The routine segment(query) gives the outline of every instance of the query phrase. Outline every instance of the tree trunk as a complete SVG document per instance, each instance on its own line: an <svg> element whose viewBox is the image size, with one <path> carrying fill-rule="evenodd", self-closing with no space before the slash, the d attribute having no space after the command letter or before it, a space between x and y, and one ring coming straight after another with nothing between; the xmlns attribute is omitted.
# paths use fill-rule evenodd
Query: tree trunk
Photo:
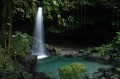
<svg viewBox="0 0 120 79"><path fill-rule="evenodd" d="M3 43L2 47L5 49L6 53L10 51L7 50L11 48L9 48L10 46L11 37L12 29L12 0L1 0L3 1L3 5L2 18L2 31L3 39Z"/></svg>

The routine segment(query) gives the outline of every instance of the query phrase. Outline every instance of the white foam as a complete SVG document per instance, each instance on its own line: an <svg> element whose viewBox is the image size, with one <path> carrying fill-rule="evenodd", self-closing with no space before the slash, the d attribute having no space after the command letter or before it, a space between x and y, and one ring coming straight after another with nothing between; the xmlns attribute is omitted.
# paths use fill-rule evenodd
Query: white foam
<svg viewBox="0 0 120 79"><path fill-rule="evenodd" d="M39 55L38 54L37 59L43 59L49 57L46 55Z"/></svg>

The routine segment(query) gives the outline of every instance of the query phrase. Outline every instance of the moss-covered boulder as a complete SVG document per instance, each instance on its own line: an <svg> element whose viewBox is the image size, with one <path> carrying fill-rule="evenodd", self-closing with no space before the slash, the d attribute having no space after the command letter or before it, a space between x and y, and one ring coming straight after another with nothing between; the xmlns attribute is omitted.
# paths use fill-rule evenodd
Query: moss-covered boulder
<svg viewBox="0 0 120 79"><path fill-rule="evenodd" d="M77 62L72 64L59 68L59 71L60 79L85 79L87 77L86 73L86 69L85 65Z"/></svg>

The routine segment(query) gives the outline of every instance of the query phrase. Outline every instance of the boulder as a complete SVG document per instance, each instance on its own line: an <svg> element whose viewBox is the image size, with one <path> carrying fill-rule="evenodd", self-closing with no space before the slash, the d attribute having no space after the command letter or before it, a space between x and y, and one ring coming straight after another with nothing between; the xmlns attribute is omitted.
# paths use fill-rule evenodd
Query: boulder
<svg viewBox="0 0 120 79"><path fill-rule="evenodd" d="M67 54L69 55L64 55L65 58L73 58L73 55L71 54Z"/></svg>
<svg viewBox="0 0 120 79"><path fill-rule="evenodd" d="M22 75L23 79L33 79L33 75L29 73L26 71L22 71Z"/></svg>
<svg viewBox="0 0 120 79"><path fill-rule="evenodd" d="M99 71L97 73L96 71L93 75L93 79L120 79L120 75L115 68L101 68L97 70Z"/></svg>
<svg viewBox="0 0 120 79"><path fill-rule="evenodd" d="M60 55L60 50L55 47L52 45L45 44L46 51L51 55L49 56L56 56Z"/></svg>
<svg viewBox="0 0 120 79"><path fill-rule="evenodd" d="M34 79L53 79L49 77L44 73L42 72L36 72L35 75Z"/></svg>
<svg viewBox="0 0 120 79"><path fill-rule="evenodd" d="M27 56L25 59L25 65L24 63L25 67L25 70L31 73L33 73L33 68L36 63L37 59L37 56L33 55L34 56Z"/></svg>

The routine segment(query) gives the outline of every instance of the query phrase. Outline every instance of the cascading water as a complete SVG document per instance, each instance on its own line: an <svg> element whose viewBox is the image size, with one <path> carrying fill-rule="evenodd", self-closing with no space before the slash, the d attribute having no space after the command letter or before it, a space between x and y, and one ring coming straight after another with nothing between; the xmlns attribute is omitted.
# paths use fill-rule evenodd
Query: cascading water
<svg viewBox="0 0 120 79"><path fill-rule="evenodd" d="M43 21L42 8L43 7L39 7L38 10L35 24L34 33L33 39L34 38L32 49L32 55L37 55L37 59L40 59L48 57L46 53L45 54L44 40L44 34Z"/></svg>

